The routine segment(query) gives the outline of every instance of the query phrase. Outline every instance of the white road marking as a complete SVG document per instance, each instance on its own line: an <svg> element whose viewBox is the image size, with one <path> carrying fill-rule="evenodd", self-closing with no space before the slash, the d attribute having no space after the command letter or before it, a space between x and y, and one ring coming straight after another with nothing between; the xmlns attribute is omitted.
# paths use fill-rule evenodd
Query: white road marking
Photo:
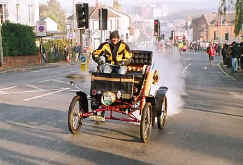
<svg viewBox="0 0 243 165"><path fill-rule="evenodd" d="M51 81L51 79L46 79L48 80L39 81L39 83L42 83Z"/></svg>
<svg viewBox="0 0 243 165"><path fill-rule="evenodd" d="M40 88L36 86L31 84L28 84L25 86L30 87L41 91L45 91L45 90Z"/></svg>
<svg viewBox="0 0 243 165"><path fill-rule="evenodd" d="M62 92L71 88L63 88L57 91L51 92L41 95L29 98L23 100L27 102L28 101L29 101L43 97L44 97L58 93Z"/></svg>
<svg viewBox="0 0 243 165"><path fill-rule="evenodd" d="M34 90L30 91L26 91L18 92L7 93L10 94L16 94L29 93L34 93L43 91L45 90Z"/></svg>
<svg viewBox="0 0 243 165"><path fill-rule="evenodd" d="M12 87L2 88L1 87L0 91L5 90L16 88L18 86L10 86Z"/></svg>
<svg viewBox="0 0 243 165"><path fill-rule="evenodd" d="M64 81L52 79L52 81L64 84L70 84Z"/></svg>
<svg viewBox="0 0 243 165"><path fill-rule="evenodd" d="M3 91L0 91L0 95L7 95L9 94Z"/></svg>
<svg viewBox="0 0 243 165"><path fill-rule="evenodd" d="M191 65L192 64L188 64L184 69L182 73L185 73L187 70Z"/></svg>
<svg viewBox="0 0 243 165"><path fill-rule="evenodd" d="M47 79L49 80L45 80L38 82L41 83L50 82L51 81L60 83L65 84L69 84L67 82L59 80L51 79Z"/></svg>
<svg viewBox="0 0 243 165"><path fill-rule="evenodd" d="M221 71L221 73L222 71L224 75L232 80L236 81L236 79L232 76L228 74L228 73L224 71L220 64L218 64L218 66Z"/></svg>
<svg viewBox="0 0 243 165"><path fill-rule="evenodd" d="M40 72L40 70L35 70L37 71L32 71L30 72L36 73Z"/></svg>

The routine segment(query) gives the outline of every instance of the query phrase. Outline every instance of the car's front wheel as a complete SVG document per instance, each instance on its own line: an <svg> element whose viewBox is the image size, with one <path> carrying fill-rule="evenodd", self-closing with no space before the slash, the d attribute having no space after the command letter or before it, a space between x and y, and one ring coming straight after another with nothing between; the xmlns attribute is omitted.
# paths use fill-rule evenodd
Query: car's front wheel
<svg viewBox="0 0 243 165"><path fill-rule="evenodd" d="M147 143L148 143L148 142L150 138L152 127L152 107L150 103L146 103L144 108L142 112L140 127L140 135L142 142Z"/></svg>
<svg viewBox="0 0 243 165"><path fill-rule="evenodd" d="M68 118L68 124L69 130L73 135L77 135L79 132L82 125L82 121L83 119L82 114L85 114L84 109L81 103L80 102L80 96L75 96L72 100L70 106L69 105Z"/></svg>

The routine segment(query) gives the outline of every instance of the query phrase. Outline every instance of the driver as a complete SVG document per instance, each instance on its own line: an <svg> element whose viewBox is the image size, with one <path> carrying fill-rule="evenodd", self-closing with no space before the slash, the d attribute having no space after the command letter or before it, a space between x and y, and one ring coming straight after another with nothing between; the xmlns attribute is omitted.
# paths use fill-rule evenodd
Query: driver
<svg viewBox="0 0 243 165"><path fill-rule="evenodd" d="M113 31L110 35L110 41L102 43L94 52L93 50L92 56L93 60L98 64L108 63L109 64L121 66L125 66L129 65L132 59L132 54L127 44L124 42L120 40L119 33L118 31ZM105 60L105 62L102 60L101 56L104 56Z"/></svg>

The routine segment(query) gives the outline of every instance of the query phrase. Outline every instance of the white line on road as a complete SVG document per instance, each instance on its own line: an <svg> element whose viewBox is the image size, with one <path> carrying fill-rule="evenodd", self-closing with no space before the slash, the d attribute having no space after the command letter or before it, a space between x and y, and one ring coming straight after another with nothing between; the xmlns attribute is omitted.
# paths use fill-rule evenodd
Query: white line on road
<svg viewBox="0 0 243 165"><path fill-rule="evenodd" d="M188 64L184 69L182 73L185 73L187 70L191 65L192 64Z"/></svg>
<svg viewBox="0 0 243 165"><path fill-rule="evenodd" d="M7 95L9 94L3 91L0 91L0 95Z"/></svg>
<svg viewBox="0 0 243 165"><path fill-rule="evenodd" d="M31 84L27 84L26 86L32 88L42 91L46 91L45 90L40 88L36 86Z"/></svg>
<svg viewBox="0 0 243 165"><path fill-rule="evenodd" d="M64 84L70 84L64 81L52 79L52 81Z"/></svg>
<svg viewBox="0 0 243 165"><path fill-rule="evenodd" d="M52 79L47 79L49 80L45 80L38 82L41 83L50 82L50 81L59 83L64 84L70 84L66 82L65 81Z"/></svg>
<svg viewBox="0 0 243 165"><path fill-rule="evenodd" d="M48 80L39 81L39 83L42 83L51 81L51 79L46 79Z"/></svg>
<svg viewBox="0 0 243 165"><path fill-rule="evenodd" d="M5 90L16 88L16 86L13 86L9 87L0 89L0 91Z"/></svg>
<svg viewBox="0 0 243 165"><path fill-rule="evenodd" d="M34 73L42 72L39 70L35 70L37 71L30 71Z"/></svg>
<svg viewBox="0 0 243 165"><path fill-rule="evenodd" d="M43 97L58 93L62 92L71 88L65 88L61 89L57 91L51 92L41 95L29 98L23 100L25 101L27 101L25 102L29 101Z"/></svg>
<svg viewBox="0 0 243 165"><path fill-rule="evenodd" d="M230 79L235 81L236 79L232 76L230 75L226 72L224 70L219 63L218 66L221 71L226 77L230 78Z"/></svg>

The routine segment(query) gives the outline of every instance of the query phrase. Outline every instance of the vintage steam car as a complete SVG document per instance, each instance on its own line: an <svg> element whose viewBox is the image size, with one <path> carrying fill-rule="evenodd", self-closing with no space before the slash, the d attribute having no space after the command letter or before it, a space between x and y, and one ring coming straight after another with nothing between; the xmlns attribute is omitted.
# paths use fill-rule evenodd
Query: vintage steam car
<svg viewBox="0 0 243 165"><path fill-rule="evenodd" d="M117 120L129 122L135 122L140 123L140 135L142 142L147 143L149 140L151 133L152 127L155 123L155 119L157 118L157 124L159 129L163 129L165 126L167 114L167 99L166 95L168 87L158 87L159 76L158 72L152 64L152 51L133 50L133 62L126 67L126 72L122 74L112 73L106 73L96 72L92 73L90 94L89 96L85 93L81 91L76 92L76 96L73 98L68 111L68 124L70 132L75 135L79 133L82 125L86 118L98 121L111 120ZM115 116L113 112L124 114L127 118L120 118ZM135 116L135 112L138 112L139 116Z"/></svg>

